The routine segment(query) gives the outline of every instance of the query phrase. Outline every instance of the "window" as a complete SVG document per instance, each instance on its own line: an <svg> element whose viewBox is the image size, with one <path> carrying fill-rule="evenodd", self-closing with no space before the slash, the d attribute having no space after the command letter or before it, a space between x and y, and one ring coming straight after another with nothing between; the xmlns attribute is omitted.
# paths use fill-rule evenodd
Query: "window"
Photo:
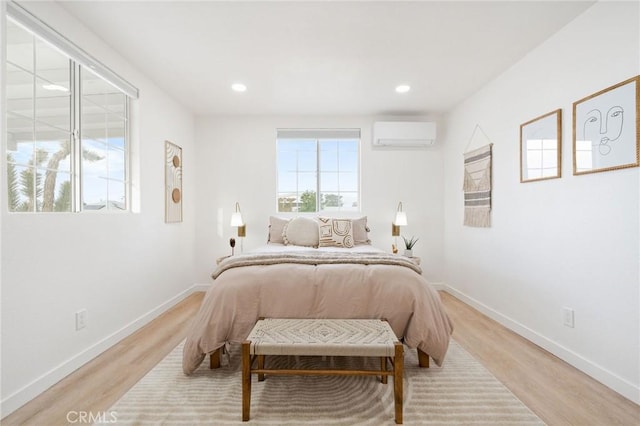
<svg viewBox="0 0 640 426"><path fill-rule="evenodd" d="M100 210L115 211L128 209L128 104L130 98L137 98L137 90L70 42L13 2L7 2L8 15L6 35L6 96L8 209L14 212L62 212Z"/></svg>
<svg viewBox="0 0 640 426"><path fill-rule="evenodd" d="M80 110L81 159L82 205L83 210L116 209L127 209L127 146L126 142L128 125L127 112L127 97L101 78L81 67L80 74L81 89Z"/></svg>
<svg viewBox="0 0 640 426"><path fill-rule="evenodd" d="M10 211L71 211L70 189L71 181L71 95L71 61L66 57L10 20L7 23L6 76L7 139L8 203Z"/></svg>
<svg viewBox="0 0 640 426"><path fill-rule="evenodd" d="M318 130L290 129L277 129L277 167L278 171L277 208L278 212L315 212L338 211L359 211L359 157L360 129Z"/></svg>

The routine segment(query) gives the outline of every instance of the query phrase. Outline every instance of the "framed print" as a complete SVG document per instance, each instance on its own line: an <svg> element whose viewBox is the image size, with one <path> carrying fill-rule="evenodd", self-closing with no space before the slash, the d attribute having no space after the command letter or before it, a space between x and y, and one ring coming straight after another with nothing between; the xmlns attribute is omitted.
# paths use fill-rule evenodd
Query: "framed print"
<svg viewBox="0 0 640 426"><path fill-rule="evenodd" d="M573 103L573 174L577 175L639 166L640 146L639 142L640 116L639 108L640 100L640 76L636 76Z"/></svg>
<svg viewBox="0 0 640 426"><path fill-rule="evenodd" d="M165 222L169 223L176 222L182 222L182 149L178 146L169 141L165 141Z"/></svg>
<svg viewBox="0 0 640 426"><path fill-rule="evenodd" d="M522 183L557 178L561 177L562 119L562 110L558 109L520 125L520 182Z"/></svg>

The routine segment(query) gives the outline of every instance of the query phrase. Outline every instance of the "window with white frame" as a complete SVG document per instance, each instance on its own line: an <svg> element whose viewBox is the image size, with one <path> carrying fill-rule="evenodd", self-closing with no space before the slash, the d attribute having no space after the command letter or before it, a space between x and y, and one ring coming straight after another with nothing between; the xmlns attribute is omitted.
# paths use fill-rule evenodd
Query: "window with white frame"
<svg viewBox="0 0 640 426"><path fill-rule="evenodd" d="M14 212L64 212L97 210L106 211L120 211L129 209L128 158L129 98L137 98L137 89L125 81L14 2L7 2L8 15L6 34L6 96L8 209Z"/></svg>
<svg viewBox="0 0 640 426"><path fill-rule="evenodd" d="M128 97L100 78L81 66L80 75L81 96L80 101L81 168L82 198L82 210L109 209L127 209L127 176L128 146L127 142L128 116Z"/></svg>
<svg viewBox="0 0 640 426"><path fill-rule="evenodd" d="M277 212L317 212L340 211L359 211L359 167L360 129L277 129Z"/></svg>

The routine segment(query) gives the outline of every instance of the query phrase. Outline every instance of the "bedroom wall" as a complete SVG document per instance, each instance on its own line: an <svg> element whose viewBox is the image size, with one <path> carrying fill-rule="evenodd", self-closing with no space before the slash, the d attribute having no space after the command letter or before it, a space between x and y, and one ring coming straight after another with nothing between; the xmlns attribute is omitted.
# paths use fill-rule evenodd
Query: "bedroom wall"
<svg viewBox="0 0 640 426"><path fill-rule="evenodd" d="M2 416L6 415L163 311L185 296L194 282L195 188L195 168L194 119L192 115L53 2L26 2L25 7L140 88L140 99L132 107L138 123L133 133L134 190L139 193L138 213L108 214L7 214L5 205L6 189L2 184L1 224L2 228ZM166 138L183 147L184 163L184 223L164 224L164 142ZM75 332L75 312L85 308L88 313L87 328ZM0 181L5 182L3 168Z"/></svg>
<svg viewBox="0 0 640 426"><path fill-rule="evenodd" d="M199 283L210 283L210 273L215 268L215 258L230 254L229 238L237 233L229 224L230 216L238 200L247 226L247 236L243 244L245 250L266 244L269 215L276 215L276 128L361 128L361 213L353 216L367 215L373 244L390 252L394 239L391 235L391 223L394 219L398 204L401 200L408 217L408 226L402 228L401 233L406 236L416 235L421 239L415 247L415 255L421 257L425 276L432 282L442 282L442 226L443 222L442 197L442 146L438 144L427 150L373 150L371 142L371 133L374 117L198 117L196 121L196 139L198 143L197 173L197 279ZM437 117L423 118L437 120Z"/></svg>
<svg viewBox="0 0 640 426"><path fill-rule="evenodd" d="M444 152L444 237L445 281L452 293L636 402L640 402L640 276L639 225L640 177L638 168L577 176L572 176L572 102L640 73L640 5L636 2L605 2L596 4L492 82L447 115L447 133ZM561 179L521 184L519 180L519 124L558 108L563 108L563 155ZM494 143L492 227L487 229L463 227L462 155L477 123ZM575 329L563 325L563 306L575 309ZM471 143L471 148L483 145L480 138Z"/></svg>

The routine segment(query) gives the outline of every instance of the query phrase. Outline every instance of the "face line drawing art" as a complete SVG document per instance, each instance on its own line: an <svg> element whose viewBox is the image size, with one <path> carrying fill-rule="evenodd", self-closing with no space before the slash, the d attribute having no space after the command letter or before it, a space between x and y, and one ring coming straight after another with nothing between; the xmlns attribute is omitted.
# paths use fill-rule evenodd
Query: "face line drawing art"
<svg viewBox="0 0 640 426"><path fill-rule="evenodd" d="M590 140L594 148L598 145L598 150L601 155L608 155L611 151L613 147L608 143L618 140L621 136L624 125L624 110L621 106L615 105L608 110L603 121L601 109L593 109L586 114L586 118L583 124L583 135L586 140Z"/></svg>

